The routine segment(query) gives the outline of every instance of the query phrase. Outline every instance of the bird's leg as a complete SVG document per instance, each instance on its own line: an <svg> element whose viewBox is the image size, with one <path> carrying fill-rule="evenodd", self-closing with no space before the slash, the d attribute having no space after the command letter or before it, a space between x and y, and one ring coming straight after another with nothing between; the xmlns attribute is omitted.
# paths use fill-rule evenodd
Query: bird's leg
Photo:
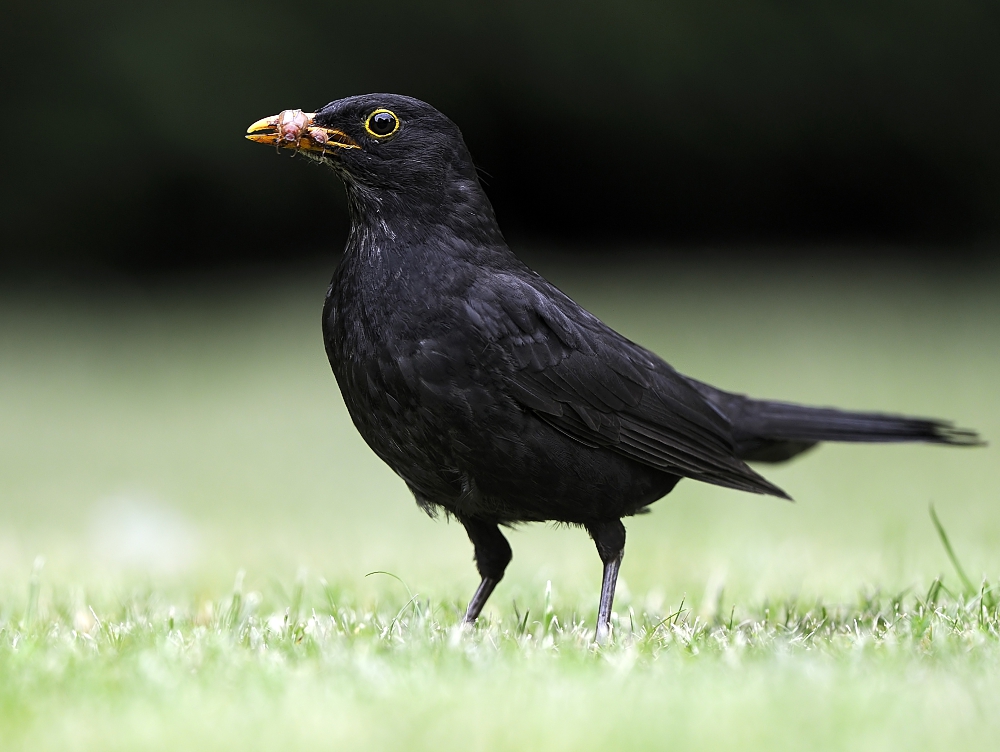
<svg viewBox="0 0 1000 752"><path fill-rule="evenodd" d="M505 569L512 557L511 548L495 523L471 518L459 517L474 547L474 558L482 580L469 604L463 622L470 625L475 622L492 592L503 576Z"/></svg>
<svg viewBox="0 0 1000 752"><path fill-rule="evenodd" d="M598 619L596 631L596 641L600 644L606 643L610 635L610 623L617 578L623 556L625 543L625 529L620 519L585 525L594 541L604 566Z"/></svg>

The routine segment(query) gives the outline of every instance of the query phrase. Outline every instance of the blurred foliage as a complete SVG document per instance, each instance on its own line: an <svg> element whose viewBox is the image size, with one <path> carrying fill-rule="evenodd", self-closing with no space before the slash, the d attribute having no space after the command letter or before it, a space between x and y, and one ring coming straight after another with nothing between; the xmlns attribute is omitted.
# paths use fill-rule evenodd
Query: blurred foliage
<svg viewBox="0 0 1000 752"><path fill-rule="evenodd" d="M0 260L9 263L150 266L277 258L338 246L347 224L340 189L329 174L269 154L241 139L249 122L289 107L314 108L341 96L380 89L427 99L462 125L508 235L649 240L876 238L897 241L966 241L995 235L1000 227L1000 6L988 0L781 3L704 0L469 3L389 0L369 5L318 0L293 6L233 0L146 2L42 0L4 6L0 26L0 106L9 135L0 160Z"/></svg>

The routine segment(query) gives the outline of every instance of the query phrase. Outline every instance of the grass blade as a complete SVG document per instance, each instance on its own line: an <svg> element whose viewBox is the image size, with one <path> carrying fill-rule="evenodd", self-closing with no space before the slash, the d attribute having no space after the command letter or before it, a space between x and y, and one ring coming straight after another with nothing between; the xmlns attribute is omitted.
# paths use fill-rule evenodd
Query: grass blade
<svg viewBox="0 0 1000 752"><path fill-rule="evenodd" d="M957 557L951 545L947 535L935 511L933 504L930 504L929 508L932 521L948 556L958 575L961 580L967 596L974 596L979 591L967 575Z"/></svg>

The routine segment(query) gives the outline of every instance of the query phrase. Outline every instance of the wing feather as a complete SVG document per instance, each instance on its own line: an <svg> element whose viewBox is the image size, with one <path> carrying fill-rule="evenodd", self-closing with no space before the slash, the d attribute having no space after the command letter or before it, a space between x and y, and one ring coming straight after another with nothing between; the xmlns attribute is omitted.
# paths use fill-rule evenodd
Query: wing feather
<svg viewBox="0 0 1000 752"><path fill-rule="evenodd" d="M736 456L732 427L727 418L664 361L603 324L541 278L506 277L490 290L499 301L490 307L494 316L501 311L507 319L505 325L492 325L493 343L505 356L512 368L501 369L508 393L524 407L566 435L586 445L606 447L636 461L667 472L741 490L787 497L784 492L757 474Z"/></svg>

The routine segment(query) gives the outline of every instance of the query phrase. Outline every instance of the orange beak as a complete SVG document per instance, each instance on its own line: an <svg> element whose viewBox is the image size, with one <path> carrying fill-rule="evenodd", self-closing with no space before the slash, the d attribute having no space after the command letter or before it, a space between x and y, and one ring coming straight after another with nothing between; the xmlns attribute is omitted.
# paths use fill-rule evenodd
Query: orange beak
<svg viewBox="0 0 1000 752"><path fill-rule="evenodd" d="M306 113L301 110L286 110L276 115L258 120L248 128L246 138L255 142L303 151L326 153L327 149L338 148L349 149L360 148L355 140L341 130L314 125L315 113Z"/></svg>

